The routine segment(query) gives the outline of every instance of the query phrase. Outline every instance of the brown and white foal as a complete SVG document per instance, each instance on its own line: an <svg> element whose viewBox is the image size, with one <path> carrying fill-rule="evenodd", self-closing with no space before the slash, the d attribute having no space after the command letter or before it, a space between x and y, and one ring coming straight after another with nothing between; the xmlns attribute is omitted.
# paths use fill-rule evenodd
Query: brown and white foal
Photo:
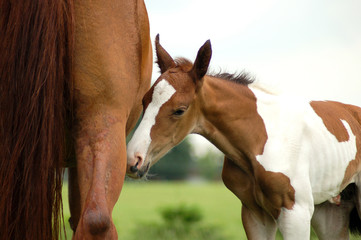
<svg viewBox="0 0 361 240"><path fill-rule="evenodd" d="M336 102L322 101L308 101L288 96L274 94L258 86L243 74L238 75L220 74L212 76L206 75L212 52L209 40L200 48L194 64L184 59L173 60L160 44L158 35L156 42L158 62L162 74L143 98L144 114L142 121L128 145L128 175L136 178L143 176L154 163L191 133L201 134L222 151L226 157L222 176L225 184L243 202L242 217L248 238L253 239L274 239L277 226L285 239L309 239L311 220L315 212L312 222L320 238L329 239L329 235L334 238L348 238L348 214L356 206L360 216L360 195L356 194L350 201L339 199L340 194L350 183L356 183L355 193L359 193L361 163L361 108ZM341 203L340 208L326 201Z"/></svg>

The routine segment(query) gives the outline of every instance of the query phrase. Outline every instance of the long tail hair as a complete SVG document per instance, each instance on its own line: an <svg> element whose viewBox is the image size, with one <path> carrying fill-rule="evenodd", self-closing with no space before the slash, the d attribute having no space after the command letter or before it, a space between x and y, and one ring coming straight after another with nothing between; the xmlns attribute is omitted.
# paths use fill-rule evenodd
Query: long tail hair
<svg viewBox="0 0 361 240"><path fill-rule="evenodd" d="M62 186L63 166L65 154L65 129L67 122L67 113L72 105L72 81L71 72L73 49L73 5L72 0L44 0L40 1L26 0L19 1L1 0L0 5L0 176L0 239L58 239L60 230L59 226L62 220L62 200L61 196Z"/></svg>

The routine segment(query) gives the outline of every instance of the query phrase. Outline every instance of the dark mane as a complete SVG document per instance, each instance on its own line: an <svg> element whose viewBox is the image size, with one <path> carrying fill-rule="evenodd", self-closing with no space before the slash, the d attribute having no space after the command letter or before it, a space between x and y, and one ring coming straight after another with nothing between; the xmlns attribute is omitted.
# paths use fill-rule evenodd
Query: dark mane
<svg viewBox="0 0 361 240"><path fill-rule="evenodd" d="M220 72L215 74L212 74L210 75L216 78L220 78L229 81L244 85L248 85L254 82L255 80L254 78L247 73L243 71L239 73L234 73L232 74L228 73L224 73Z"/></svg>
<svg viewBox="0 0 361 240"><path fill-rule="evenodd" d="M244 85L248 85L254 82L256 80L248 73L243 71L239 73L236 73L238 72L232 74L230 73L218 72L220 73L213 73L207 75L217 78L220 78L229 81ZM191 70L193 66L193 63L189 60L185 58L176 58L175 61L177 67L181 68L181 70L187 72Z"/></svg>

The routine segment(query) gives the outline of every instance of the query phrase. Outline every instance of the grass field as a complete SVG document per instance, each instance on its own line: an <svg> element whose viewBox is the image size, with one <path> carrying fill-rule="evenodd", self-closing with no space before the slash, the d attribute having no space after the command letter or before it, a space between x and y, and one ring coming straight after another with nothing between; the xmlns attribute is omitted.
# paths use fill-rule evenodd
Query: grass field
<svg viewBox="0 0 361 240"><path fill-rule="evenodd" d="M131 234L140 223L156 221L161 222L162 220L158 210L165 206L181 204L180 203L197 205L201 210L204 216L203 221L204 224L214 224L225 230L231 239L246 239L241 223L241 216L240 218L241 206L240 201L229 191L226 189L222 183L204 184L153 182L126 182L113 212L113 219L117 229L119 238L126 240L131 238ZM70 216L67 200L67 186L64 186L64 215L66 222L67 236L71 236L70 226L67 222Z"/></svg>
<svg viewBox="0 0 361 240"><path fill-rule="evenodd" d="M180 204L184 204L197 206L200 210L203 216L202 224L206 226L216 226L228 240L232 240L247 239L241 223L241 205L239 200L221 183L202 183L196 184L192 183L156 182L135 182L126 182L123 188L122 192L113 212L113 219L117 229L119 239L126 240L134 239L134 235L135 231L141 231L142 224L157 223L161 223L162 219L159 211L162 207L169 206L176 206ZM63 190L64 194L64 214L68 239L71 239L72 234L68 222L70 215L67 200L67 186L65 185ZM136 240L154 240L148 238ZM310 239L317 239L313 234ZM282 239L279 235L276 239ZM158 239L161 240L169 240L167 239Z"/></svg>

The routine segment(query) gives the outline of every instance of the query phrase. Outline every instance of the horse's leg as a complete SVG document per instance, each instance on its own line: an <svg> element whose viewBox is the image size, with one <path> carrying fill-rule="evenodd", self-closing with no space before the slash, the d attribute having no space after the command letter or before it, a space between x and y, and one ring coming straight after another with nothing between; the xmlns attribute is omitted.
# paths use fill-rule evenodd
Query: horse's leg
<svg viewBox="0 0 361 240"><path fill-rule="evenodd" d="M80 196L77 169L76 167L69 167L68 170L68 195L70 212L71 216L69 220L70 226L74 233L75 233L80 217L81 209Z"/></svg>
<svg viewBox="0 0 361 240"><path fill-rule="evenodd" d="M233 161L225 157L224 162L222 174L222 178L224 183L228 189L234 193L242 202L242 220L248 239L256 239L254 240L263 239L275 239L277 227L276 223L269 214L264 211L257 205L255 200L253 196L253 184L250 180L246 173L239 168ZM248 207L244 206L247 205Z"/></svg>
<svg viewBox="0 0 361 240"><path fill-rule="evenodd" d="M349 239L349 232L348 228L349 224L349 216L351 211L354 206L353 201L343 201L341 198L341 202L339 206L326 202L315 206L315 210L312 219L311 223L313 228L317 235L320 240L336 240Z"/></svg>
<svg viewBox="0 0 361 240"><path fill-rule="evenodd" d="M277 220L278 225L284 239L287 240L308 240L310 237L311 214L307 206L302 206L296 203L291 210L286 209L282 209L279 217Z"/></svg>
<svg viewBox="0 0 361 240"><path fill-rule="evenodd" d="M295 203L291 209L282 208L279 216L277 222L279 228L285 240L305 240L310 238L311 218L313 214L314 210L314 204L313 200L311 187L309 183L298 181L300 182L294 182L293 186L295 190Z"/></svg>
<svg viewBox="0 0 361 240"><path fill-rule="evenodd" d="M95 114L88 113L84 120L80 121L81 128L78 131L76 139L77 163L79 187L80 191L82 210L74 239L92 239L96 238L109 239L117 239L117 234L111 216L112 211L120 193L124 180L126 168L126 149L125 130L126 120L122 119L123 114L110 110L106 111L103 105L103 109Z"/></svg>
<svg viewBox="0 0 361 240"><path fill-rule="evenodd" d="M242 220L245 231L248 239L253 240L263 239L266 240L271 240L275 239L277 227L276 223L268 214L264 213L263 215L263 219L261 219L251 210L244 206L242 206Z"/></svg>
<svg viewBox="0 0 361 240"><path fill-rule="evenodd" d="M354 192L354 196L353 201L356 207L356 211L354 208L352 211L350 215L350 229L352 233L357 235L360 236L361 234L361 173L357 173L359 174L355 177L355 183L356 187L353 188Z"/></svg>

